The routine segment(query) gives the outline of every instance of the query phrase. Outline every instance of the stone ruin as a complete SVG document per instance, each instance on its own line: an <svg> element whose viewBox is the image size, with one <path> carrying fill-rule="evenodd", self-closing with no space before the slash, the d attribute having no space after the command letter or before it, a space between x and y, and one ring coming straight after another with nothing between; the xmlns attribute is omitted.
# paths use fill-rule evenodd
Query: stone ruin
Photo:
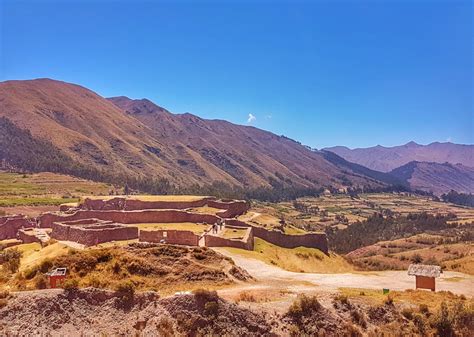
<svg viewBox="0 0 474 337"><path fill-rule="evenodd" d="M162 242L193 246L224 247L232 247L250 250L254 249L254 236L278 246L288 248L302 247L317 248L328 255L327 236L323 233L313 233L298 235L288 235L276 230L270 230L235 219L246 212L249 208L249 203L239 200L218 200L212 197L204 197L200 199L191 201L148 201L117 197L108 200L88 199L76 206L64 205L60 206L60 212L46 213L33 220L25 217L12 217L6 220L0 218L0 239L17 237L20 230L28 227L51 228L51 237L57 240L77 242L86 246L92 246L104 242L137 239L141 242ZM210 225L207 231L200 235L188 230L140 230L132 224L147 223L182 223L184 222L198 223ZM242 238L226 238L210 232L211 224L225 223L224 228L241 230L245 232ZM193 209L206 206L221 210L214 214L194 213ZM26 232L19 235L25 236Z"/></svg>

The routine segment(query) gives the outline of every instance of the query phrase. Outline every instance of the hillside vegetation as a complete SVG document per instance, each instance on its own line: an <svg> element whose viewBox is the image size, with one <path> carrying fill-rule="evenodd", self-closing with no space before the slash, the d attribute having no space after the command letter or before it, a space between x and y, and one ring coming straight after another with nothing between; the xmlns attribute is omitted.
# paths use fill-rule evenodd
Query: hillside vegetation
<svg viewBox="0 0 474 337"><path fill-rule="evenodd" d="M43 274L56 267L66 267L68 271L67 281L69 285L84 287L91 286L101 288L114 289L127 280L135 290L153 290L168 294L181 290L187 290L203 286L217 287L231 284L236 279L245 280L249 277L246 272L233 265L232 260L226 258L210 249L205 248L164 245L145 245L133 244L129 246L64 251L60 255L43 258L40 263L31 264L26 268L20 268L20 273L12 275L10 279L3 279L6 285L16 289L46 288L47 280Z"/></svg>

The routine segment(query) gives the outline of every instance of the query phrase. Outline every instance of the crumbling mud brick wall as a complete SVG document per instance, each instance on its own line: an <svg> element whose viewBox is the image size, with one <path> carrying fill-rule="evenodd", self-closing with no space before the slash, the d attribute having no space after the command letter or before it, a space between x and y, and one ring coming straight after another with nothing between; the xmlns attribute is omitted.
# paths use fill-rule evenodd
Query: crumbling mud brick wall
<svg viewBox="0 0 474 337"><path fill-rule="evenodd" d="M51 237L60 240L72 241L77 242L86 246L91 246L106 242L114 241L129 240L138 238L138 228L129 226L125 226L120 224L103 222L99 221L99 222L88 223L68 222L57 222L53 223L52 228Z"/></svg>
<svg viewBox="0 0 474 337"><path fill-rule="evenodd" d="M19 229L24 228L28 228L35 227L36 225L35 221L29 219L25 216L21 215L15 215L17 216L12 216L0 217L0 240L11 239L16 238Z"/></svg>
<svg viewBox="0 0 474 337"><path fill-rule="evenodd" d="M153 210L131 211L116 211L80 210L72 214L46 213L42 214L38 219L40 226L44 228L51 227L53 222L60 222L94 218L113 222L126 224L141 223L178 223L182 222L205 223L213 224L217 222L220 218L217 216L209 214L203 214L177 210Z"/></svg>
<svg viewBox="0 0 474 337"><path fill-rule="evenodd" d="M254 245L253 228L249 227L243 239L239 240L240 239L232 239L220 237L208 234L204 237L206 247L231 247L248 250L254 250Z"/></svg>
<svg viewBox="0 0 474 337"><path fill-rule="evenodd" d="M177 230L140 230L139 235L139 242L145 242L158 243L163 241L169 244L185 245L192 246L199 246L199 236L191 231Z"/></svg>
<svg viewBox="0 0 474 337"><path fill-rule="evenodd" d="M241 221L234 219L226 219L226 224L243 227L253 227L253 236L260 238L275 245L286 248L295 248L299 246L318 249L328 255L328 243L326 233L311 233L299 235L288 235L274 230L270 230Z"/></svg>

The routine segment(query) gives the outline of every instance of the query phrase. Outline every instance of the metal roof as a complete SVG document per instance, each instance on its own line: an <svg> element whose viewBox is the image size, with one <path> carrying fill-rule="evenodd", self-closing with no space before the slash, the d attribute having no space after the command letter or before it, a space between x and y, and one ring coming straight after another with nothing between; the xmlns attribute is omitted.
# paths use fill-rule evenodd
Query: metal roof
<svg viewBox="0 0 474 337"><path fill-rule="evenodd" d="M408 275L415 276L435 277L439 277L441 272L441 267L436 265L411 264L408 269Z"/></svg>

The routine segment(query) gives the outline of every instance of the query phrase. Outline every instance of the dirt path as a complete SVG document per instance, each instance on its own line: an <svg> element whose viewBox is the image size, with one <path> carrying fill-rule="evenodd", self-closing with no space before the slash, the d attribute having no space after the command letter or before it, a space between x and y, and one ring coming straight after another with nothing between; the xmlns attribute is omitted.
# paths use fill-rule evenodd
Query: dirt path
<svg viewBox="0 0 474 337"><path fill-rule="evenodd" d="M389 288L391 290L399 290L414 289L415 281L414 277L408 276L406 271L389 271L358 273L324 274L290 272L267 264L261 261L230 253L224 249L215 249L222 254L232 258L238 266L245 269L261 283L294 283L296 288L300 285L306 284L305 288L310 285L319 291L335 291L339 288L344 287L375 289ZM455 272L446 271L436 281L437 291L443 290L472 297L474 297L474 277L466 274ZM253 285L253 287L258 287L258 285Z"/></svg>

